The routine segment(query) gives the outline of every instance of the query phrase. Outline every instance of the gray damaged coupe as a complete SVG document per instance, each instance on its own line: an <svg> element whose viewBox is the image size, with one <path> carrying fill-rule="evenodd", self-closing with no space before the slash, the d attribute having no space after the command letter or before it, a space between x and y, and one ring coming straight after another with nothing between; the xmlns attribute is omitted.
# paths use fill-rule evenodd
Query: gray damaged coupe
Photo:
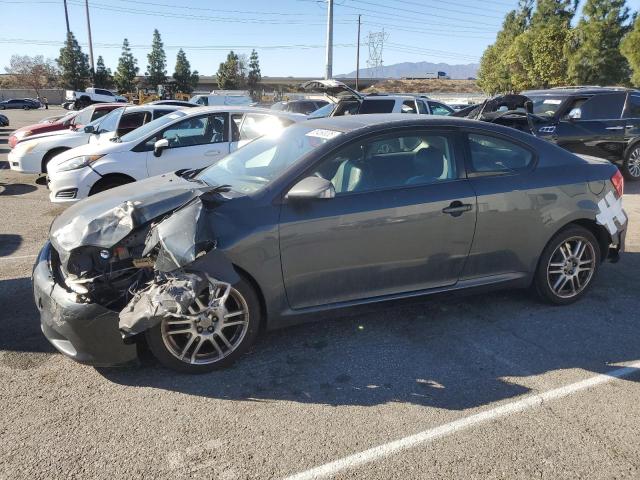
<svg viewBox="0 0 640 480"><path fill-rule="evenodd" d="M119 365L137 359L137 344L144 342L163 365L182 372L202 372L230 364L246 351L263 328L275 330L344 307L455 290L530 286L544 301L567 305L587 293L603 260L617 260L623 248L627 221L622 205L623 179L615 166L604 160L577 156L552 144L507 127L464 119L371 115L312 120L294 125L276 135L262 137L202 171L178 171L98 194L69 208L52 223L50 238L39 255L33 274L34 293L44 334L59 351L80 362L98 366Z"/></svg>

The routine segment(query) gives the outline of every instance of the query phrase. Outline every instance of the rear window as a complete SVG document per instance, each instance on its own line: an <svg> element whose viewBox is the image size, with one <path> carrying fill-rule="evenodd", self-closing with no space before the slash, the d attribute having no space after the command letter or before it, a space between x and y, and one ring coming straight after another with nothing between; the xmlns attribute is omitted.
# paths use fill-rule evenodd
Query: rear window
<svg viewBox="0 0 640 480"><path fill-rule="evenodd" d="M624 114L624 118L640 118L640 95L629 95L626 106Z"/></svg>
<svg viewBox="0 0 640 480"><path fill-rule="evenodd" d="M598 120L619 119L621 117L626 95L623 93L615 93L609 94L595 95L587 100L580 106L582 114L581 116L581 120Z"/></svg>
<svg viewBox="0 0 640 480"><path fill-rule="evenodd" d="M517 171L525 169L529 167L533 161L533 154L528 150L518 145L503 139L484 135L474 134L469 134L468 137L471 160L471 168L474 172L485 173L503 173Z"/></svg>
<svg viewBox="0 0 640 480"><path fill-rule="evenodd" d="M360 114L387 113L392 113L395 105L395 100L387 99L383 100L364 99L359 111Z"/></svg>

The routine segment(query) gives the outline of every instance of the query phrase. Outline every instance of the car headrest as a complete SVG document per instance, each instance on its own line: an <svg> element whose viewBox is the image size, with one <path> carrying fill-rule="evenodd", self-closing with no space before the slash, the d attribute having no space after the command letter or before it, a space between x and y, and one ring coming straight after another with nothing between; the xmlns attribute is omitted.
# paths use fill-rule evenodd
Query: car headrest
<svg viewBox="0 0 640 480"><path fill-rule="evenodd" d="M428 177L437 178L442 177L444 170L444 155L441 150L433 146L427 146L429 147L422 148L415 154L414 165L419 175Z"/></svg>

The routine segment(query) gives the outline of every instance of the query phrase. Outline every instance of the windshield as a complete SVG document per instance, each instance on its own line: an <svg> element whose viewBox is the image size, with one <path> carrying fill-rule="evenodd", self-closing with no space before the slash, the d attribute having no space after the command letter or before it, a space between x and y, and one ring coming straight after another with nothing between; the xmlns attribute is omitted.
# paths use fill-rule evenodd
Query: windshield
<svg viewBox="0 0 640 480"><path fill-rule="evenodd" d="M120 137L122 142L138 141L141 140L157 129L169 124L186 115L184 111L177 110L154 120Z"/></svg>
<svg viewBox="0 0 640 480"><path fill-rule="evenodd" d="M66 114L53 122L51 123L62 124L63 124L73 119L77 116L77 112L73 111Z"/></svg>
<svg viewBox="0 0 640 480"><path fill-rule="evenodd" d="M124 106L113 110L99 119L97 123L100 128L96 129L97 133L107 132L111 132L116 130L121 115L125 110ZM96 120L90 124L93 125Z"/></svg>
<svg viewBox="0 0 640 480"><path fill-rule="evenodd" d="M314 118L321 118L328 117L331 113L333 111L335 104L331 103L328 104L318 109L311 113L308 117L309 119Z"/></svg>
<svg viewBox="0 0 640 480"><path fill-rule="evenodd" d="M543 96L528 96L533 103L533 113L540 116L553 117L556 113L564 101L566 97L559 96L555 97L545 95Z"/></svg>
<svg viewBox="0 0 640 480"><path fill-rule="evenodd" d="M235 191L248 194L257 192L265 187L272 181L277 178L289 167L302 158L305 154L341 134L337 131L311 128L298 124L271 135L262 137L235 151L199 174L198 178L213 186L228 185Z"/></svg>

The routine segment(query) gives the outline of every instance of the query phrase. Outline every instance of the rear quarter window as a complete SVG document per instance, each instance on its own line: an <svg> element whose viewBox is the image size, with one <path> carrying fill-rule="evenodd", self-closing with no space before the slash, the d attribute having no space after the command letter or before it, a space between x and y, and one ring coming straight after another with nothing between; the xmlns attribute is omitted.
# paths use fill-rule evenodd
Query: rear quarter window
<svg viewBox="0 0 640 480"><path fill-rule="evenodd" d="M470 170L473 172L486 174L493 173L497 174L521 171L528 169L533 163L534 157L533 153L529 150L517 144L501 138L485 135L469 133L468 136L468 142L470 157Z"/></svg>

